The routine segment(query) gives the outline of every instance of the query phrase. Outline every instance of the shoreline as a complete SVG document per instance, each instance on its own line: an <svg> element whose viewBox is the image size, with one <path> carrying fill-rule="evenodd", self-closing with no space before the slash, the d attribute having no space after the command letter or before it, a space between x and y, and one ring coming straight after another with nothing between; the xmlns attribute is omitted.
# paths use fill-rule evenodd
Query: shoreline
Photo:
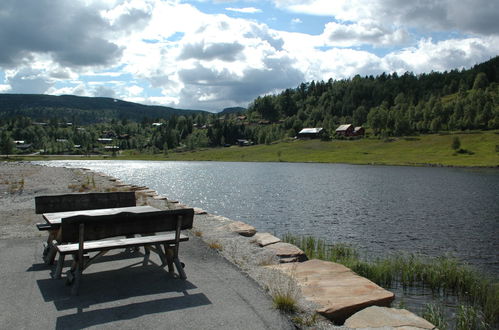
<svg viewBox="0 0 499 330"><path fill-rule="evenodd" d="M165 158L161 159L157 157L150 158L146 157L127 157L100 155L93 155L89 156L83 155L61 155L39 156L9 156L9 158L0 155L0 161L9 162L25 162L29 163L39 161L53 161L76 160L105 160L128 161L148 161L159 162L163 161L168 162L204 162L251 163L274 163L297 164L332 164L345 165L366 166L413 167L436 168L446 168L486 170L499 170L499 165L479 166L481 165L449 165L437 163L393 163L371 162L362 163L350 162L331 162L309 161L279 161L273 160L265 161L257 160L253 161L235 160L207 160L203 159L197 160L191 160L173 159Z"/></svg>

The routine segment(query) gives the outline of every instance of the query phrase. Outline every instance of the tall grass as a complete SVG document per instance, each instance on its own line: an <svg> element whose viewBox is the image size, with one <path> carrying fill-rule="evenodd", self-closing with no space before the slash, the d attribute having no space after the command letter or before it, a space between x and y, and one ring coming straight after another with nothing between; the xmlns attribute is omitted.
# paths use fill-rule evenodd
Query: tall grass
<svg viewBox="0 0 499 330"><path fill-rule="evenodd" d="M340 263L348 267L358 274L367 278L384 287L388 287L399 284L406 288L420 286L430 289L434 295L455 295L468 306L476 306L480 312L478 317L483 320L484 324L499 325L499 282L475 270L469 266L460 262L455 258L448 256L443 256L435 258L424 257L413 254L401 253L370 261L362 260L357 250L350 245L342 243L329 245L323 240L312 237L299 237L288 234L282 240L291 243L302 249L309 258L315 258ZM469 315L462 319L470 319L469 313L462 315Z"/></svg>

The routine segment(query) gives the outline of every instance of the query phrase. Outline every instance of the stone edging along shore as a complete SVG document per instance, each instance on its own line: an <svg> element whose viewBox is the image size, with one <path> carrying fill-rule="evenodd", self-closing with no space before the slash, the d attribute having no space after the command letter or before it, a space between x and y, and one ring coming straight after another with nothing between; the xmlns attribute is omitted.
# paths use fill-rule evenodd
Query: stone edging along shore
<svg viewBox="0 0 499 330"><path fill-rule="evenodd" d="M295 246L285 243L268 233L258 233L254 227L244 223L208 213L195 207L194 227L191 231L191 235L200 238L209 246L235 265L272 295L280 294L289 295L297 301L298 311L290 316L299 328L338 328L323 317L317 317L317 313L341 324L346 319L345 326L353 328L410 326L414 329L434 329L433 325L407 311L378 307L368 307L375 304L387 306L393 298L393 294L379 287L370 281L357 275L342 265L318 260L308 260L304 253ZM10 197L0 199L2 210L11 210L1 214L3 218L14 219L0 228L0 237L22 237L26 231L28 236L40 235L32 228L37 215L31 214L34 195L74 192L77 191L108 191L131 190L135 191L138 205L149 205L162 209L171 209L187 207L156 192L148 187L129 185L116 178L84 169L52 168L24 163L0 164L0 192ZM44 174L37 177L36 182L25 180L31 173L40 171ZM16 189L26 193L16 195ZM20 219L27 219L25 223L19 224Z"/></svg>

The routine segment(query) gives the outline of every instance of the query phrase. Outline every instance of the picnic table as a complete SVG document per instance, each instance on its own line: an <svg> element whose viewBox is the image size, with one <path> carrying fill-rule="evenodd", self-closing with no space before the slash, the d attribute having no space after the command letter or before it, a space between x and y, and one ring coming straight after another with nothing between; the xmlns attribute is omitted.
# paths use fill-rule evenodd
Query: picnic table
<svg viewBox="0 0 499 330"><path fill-rule="evenodd" d="M37 207L43 202L50 204L45 210L58 212L40 212L46 223L47 229L41 224L37 224L39 230L49 230L48 246L45 250L46 262L51 263L58 252L59 256L54 278L60 278L66 255L74 257L71 268L67 273L66 281L72 285L72 293L77 295L82 272L99 258L114 249L129 248L137 249L142 246L145 250L143 265L149 263L149 255L151 251L157 253L161 260L161 267L168 265L169 273L173 274L175 265L181 279L185 279L184 265L178 257L179 243L189 239L187 235L182 234L181 230L192 228L194 213L192 208L169 210L162 210L149 206L129 206L133 201L129 200L121 201L113 207L103 208L104 203L89 205L95 208L91 209L77 210L78 196L73 195L56 196L52 199L48 196L39 197ZM56 198L75 202L74 206L68 207L60 206L53 202ZM107 195L99 194L88 194L81 197L85 200L94 200ZM122 197L124 195L110 195L111 198ZM42 205L36 210L42 210Z"/></svg>

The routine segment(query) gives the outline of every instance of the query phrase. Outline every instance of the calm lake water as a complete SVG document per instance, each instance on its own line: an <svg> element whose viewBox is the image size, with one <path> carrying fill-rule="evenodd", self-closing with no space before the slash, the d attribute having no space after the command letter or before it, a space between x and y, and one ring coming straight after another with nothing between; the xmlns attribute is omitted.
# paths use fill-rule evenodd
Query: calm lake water
<svg viewBox="0 0 499 330"><path fill-rule="evenodd" d="M243 221L255 226L260 231L267 231L279 236L289 233L297 235L309 235L325 239L329 242L344 242L356 245L363 254L374 257L397 251L407 251L433 256L451 254L492 274L499 275L499 171L446 168L427 168L384 166L363 166L336 164L185 162L121 161L53 161L39 163L51 166L82 167L112 175L128 183L147 186L172 199L176 199L189 206L202 208L212 213Z"/></svg>

